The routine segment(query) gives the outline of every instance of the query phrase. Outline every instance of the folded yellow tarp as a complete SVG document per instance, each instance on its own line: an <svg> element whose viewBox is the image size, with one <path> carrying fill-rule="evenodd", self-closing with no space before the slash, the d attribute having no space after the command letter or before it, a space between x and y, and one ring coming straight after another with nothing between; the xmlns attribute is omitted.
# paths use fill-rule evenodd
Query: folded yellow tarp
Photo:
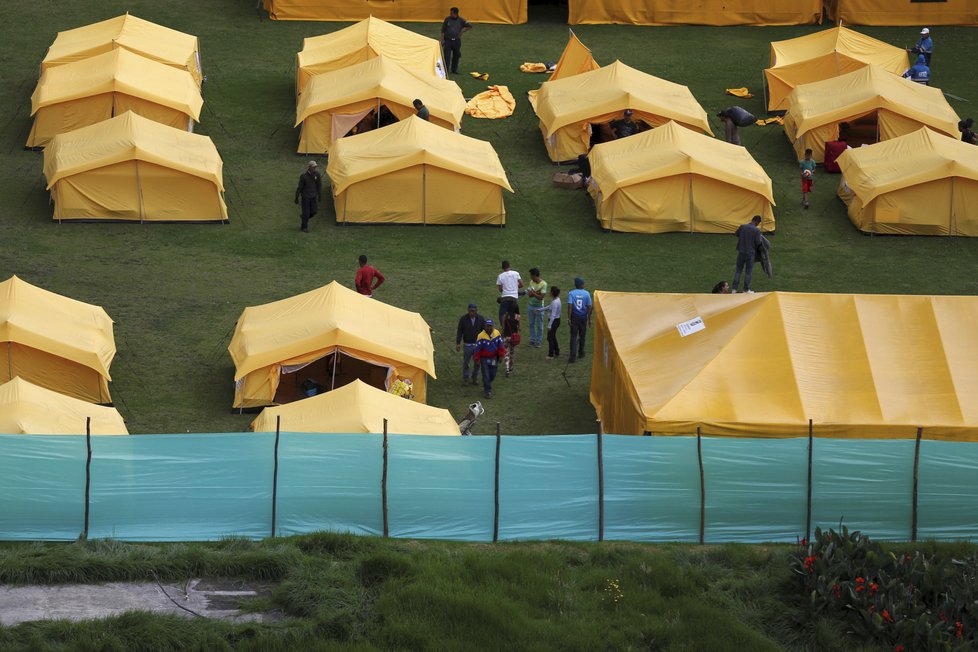
<svg viewBox="0 0 978 652"><path fill-rule="evenodd" d="M784 130L799 159L803 159L805 148L812 148L814 161L823 162L825 142L838 139L839 123L862 119L868 115L875 118L879 142L915 131L924 125L952 137L958 134L958 116L948 103L940 89L912 82L876 66L870 65L845 75L798 86L791 93L788 100L789 108L784 117Z"/></svg>
<svg viewBox="0 0 978 652"><path fill-rule="evenodd" d="M200 87L202 76L199 53L198 38L139 18L128 13L114 18L58 33L41 64L42 70L87 58L118 48L122 48L145 57L189 72Z"/></svg>
<svg viewBox="0 0 978 652"><path fill-rule="evenodd" d="M441 47L438 41L371 16L349 27L328 34L304 39L302 51L298 52L296 66L296 93L301 93L310 77L357 64L378 56L384 56L407 69L422 75L433 75L446 78Z"/></svg>
<svg viewBox="0 0 978 652"><path fill-rule="evenodd" d="M55 136L44 151L44 172L55 207L53 217L57 220L196 221L225 221L228 217L223 195L223 163L210 137L190 133L164 125L127 111L123 114L95 124Z"/></svg>
<svg viewBox="0 0 978 652"><path fill-rule="evenodd" d="M746 87L741 87L739 88L729 88L724 90L726 94L742 98L748 99L753 97L753 94L748 91L750 90Z"/></svg>
<svg viewBox="0 0 978 652"><path fill-rule="evenodd" d="M532 63L530 62L525 62L520 65L520 71L526 73L543 73L547 72L547 68L545 64L541 62Z"/></svg>
<svg viewBox="0 0 978 652"><path fill-rule="evenodd" d="M0 433L8 434L59 435L85 435L88 431L93 435L124 435L128 434L123 418L114 407L100 406L35 385L19 377L16 377L0 386Z"/></svg>
<svg viewBox="0 0 978 652"><path fill-rule="evenodd" d="M838 158L843 176L838 195L846 202L851 221L863 232L915 235L941 235L978 236L978 147L922 127L918 131L868 147L849 149Z"/></svg>
<svg viewBox="0 0 978 652"><path fill-rule="evenodd" d="M944 296L788 293L734 294L646 294L596 291L595 296L595 351L605 351L593 359L590 397L606 433L694 434L749 437L807 437L809 418L818 436L864 438L914 438L920 426L926 438L978 442L978 348L973 326L978 320L978 296Z"/></svg>
<svg viewBox="0 0 978 652"><path fill-rule="evenodd" d="M498 85L490 85L488 89L476 95L467 103L465 113L473 117L493 119L509 117L514 112L516 103L515 99L506 86Z"/></svg>
<svg viewBox="0 0 978 652"><path fill-rule="evenodd" d="M588 190L594 199L598 218L603 228L623 232L658 233L676 231L703 233L731 233L755 215L763 216L762 228L767 232L775 229L773 209L774 202L771 180L746 149L690 130L670 121L663 126L631 136L595 146L589 155L592 175Z"/></svg>
<svg viewBox="0 0 978 652"><path fill-rule="evenodd" d="M459 427L448 410L428 406L404 399L356 380L351 383L325 393L282 406L265 408L251 424L252 430L259 432L276 432L276 427L285 432L337 433L343 434L362 433L383 434L386 420L388 434L441 435L460 435Z"/></svg>
<svg viewBox="0 0 978 652"><path fill-rule="evenodd" d="M796 86L839 76L872 64L899 75L909 68L908 56L906 51L842 26L788 40L771 42L771 67L765 70L765 79L768 90L768 111L784 110L788 108L788 95Z"/></svg>
<svg viewBox="0 0 978 652"><path fill-rule="evenodd" d="M0 381L6 382L18 376L34 384L92 403L110 403L111 399L108 389L109 368L116 353L112 320L101 307L88 304L33 286L14 275L0 284L0 343L5 343L0 349Z"/></svg>

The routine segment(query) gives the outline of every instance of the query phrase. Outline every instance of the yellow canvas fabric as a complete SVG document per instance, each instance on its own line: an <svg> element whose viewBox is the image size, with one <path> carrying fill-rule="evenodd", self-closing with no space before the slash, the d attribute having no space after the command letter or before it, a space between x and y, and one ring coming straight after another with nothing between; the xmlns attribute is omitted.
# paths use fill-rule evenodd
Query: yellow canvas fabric
<svg viewBox="0 0 978 652"><path fill-rule="evenodd" d="M909 0L836 0L825 0L827 17L833 21L842 21L847 24L868 25L911 26L918 27L930 25L978 25L978 0L942 0L938 2L913 2Z"/></svg>
<svg viewBox="0 0 978 652"><path fill-rule="evenodd" d="M730 233L757 214L763 216L762 229L774 231L772 181L746 149L691 131L671 121L660 127L612 142L596 145L589 154L592 175L588 190L595 202L598 219L604 229L616 231L654 233L677 231L696 233Z"/></svg>
<svg viewBox="0 0 978 652"><path fill-rule="evenodd" d="M86 435L90 428L91 435L124 435L128 434L123 418L115 408L96 405L32 384L18 376L0 386L0 433L8 434L57 435Z"/></svg>
<svg viewBox="0 0 978 652"><path fill-rule="evenodd" d="M448 410L432 407L401 398L356 380L351 383L323 394L282 406L265 408L251 424L252 430L259 432L275 432L277 421L281 432L345 433L384 433L384 419L387 419L387 432L391 434L440 435L461 435L458 426Z"/></svg>
<svg viewBox="0 0 978 652"><path fill-rule="evenodd" d="M644 25L690 24L726 26L731 25L787 25L820 23L822 16L822 0L700 0L569 0L569 24L606 24L610 23Z"/></svg>
<svg viewBox="0 0 978 652"><path fill-rule="evenodd" d="M465 113L475 118L496 119L508 117L512 115L515 109L516 103L515 99L507 86L499 85L490 85L487 90L477 94L467 103Z"/></svg>
<svg viewBox="0 0 978 652"><path fill-rule="evenodd" d="M442 56L441 47L438 41L371 16L349 27L328 34L304 39L303 48L297 55L296 90L301 93L309 79L315 75L341 69L382 55L421 75L434 75L442 78L446 76Z"/></svg>
<svg viewBox="0 0 978 652"><path fill-rule="evenodd" d="M191 74L199 87L202 81L202 73L200 64L198 38L139 18L128 13L114 18L58 33L41 64L42 70L91 57L118 48L122 48L139 55L170 66L185 70Z"/></svg>
<svg viewBox="0 0 978 652"><path fill-rule="evenodd" d="M271 405L286 367L307 364L337 351L386 369L387 382L396 377L408 378L413 382L416 401L424 403L426 396L426 374L436 378L430 328L420 314L404 310L361 295L333 281L326 286L292 297L264 305L245 308L237 323L229 348L234 364L236 385L234 407L254 407Z"/></svg>
<svg viewBox="0 0 978 652"><path fill-rule="evenodd" d="M34 384L92 403L110 403L111 399L108 389L109 369L116 352L113 334L113 323L103 308L83 303L34 286L14 276L0 284L0 382L7 382L18 376Z"/></svg>
<svg viewBox="0 0 978 652"><path fill-rule="evenodd" d="M54 220L91 219L158 221L227 221L227 210L223 197L223 162L210 138L175 129L129 111L113 118L54 137L44 152L44 174L55 205Z"/></svg>
<svg viewBox="0 0 978 652"><path fill-rule="evenodd" d="M821 163L824 158L824 143L838 138L840 122L850 122L862 116L875 116L878 121L879 140L886 140L909 133L925 126L950 136L957 135L958 116L948 103L940 89L915 83L873 65L869 65L846 75L798 86L790 93L788 101L789 107L784 120L784 131L793 145L799 160L803 158L806 147L813 149L813 159Z"/></svg>
<svg viewBox="0 0 978 652"><path fill-rule="evenodd" d="M595 61L591 52L579 39L573 31L569 29L569 39L548 81L552 81L597 69L601 66ZM532 107L536 112L536 97L540 90L534 89L527 92Z"/></svg>
<svg viewBox="0 0 978 652"><path fill-rule="evenodd" d="M595 352L590 397L606 432L626 434L687 435L697 431L710 436L779 437L807 435L810 418L817 436L864 438L913 438L922 426L925 438L978 441L978 405L972 398L978 390L978 343L972 331L978 312L977 297L782 293L722 295L702 294L634 294L597 291L595 295ZM677 325L702 317L704 329L682 337Z"/></svg>
<svg viewBox="0 0 978 652"><path fill-rule="evenodd" d="M798 85L823 80L852 72L870 64L876 65L892 73L900 75L910 67L906 50L895 47L845 27L839 26L801 37L771 43L771 67L765 70L765 78L768 91L768 111L787 110L788 95Z"/></svg>
<svg viewBox="0 0 978 652"><path fill-rule="evenodd" d="M393 125L337 141L330 156L326 171L331 181L337 222L369 222L435 224L505 224L502 190L512 191L498 156L490 143L458 134L415 117L410 117Z"/></svg>
<svg viewBox="0 0 978 652"><path fill-rule="evenodd" d="M340 119L345 115L360 113L384 105L400 120L414 114L413 99L421 99L430 111L430 122L452 130L459 129L466 103L460 89L455 82L430 75L418 75L381 55L367 61L311 78L299 100L295 125L301 128L298 153L327 153L334 142L333 127L334 116Z"/></svg>
<svg viewBox="0 0 978 652"><path fill-rule="evenodd" d="M706 113L687 87L655 77L616 61L599 69L543 83L537 95L535 109L550 158L554 161L564 161L574 159L588 151L590 136L589 123L598 124L621 118L625 109L633 109L633 120L659 126L672 119L687 128L712 134Z"/></svg>
<svg viewBox="0 0 978 652"><path fill-rule="evenodd" d="M871 146L847 150L838 160L843 175L839 195L847 205L850 219L861 231L874 233L977 236L978 229L978 147L937 133L927 128L922 128L915 132Z"/></svg>
<svg viewBox="0 0 978 652"><path fill-rule="evenodd" d="M405 22L441 22L448 14L449 4L433 3L428 0L363 0L356 2L345 0L263 0L263 6L273 20L298 20L349 21L362 20L371 16L390 21ZM473 23L522 24L527 22L527 0L483 0L476 3L461 6L461 16Z"/></svg>
<svg viewBox="0 0 978 652"><path fill-rule="evenodd" d="M28 147L44 147L55 135L93 124L130 110L172 127L190 131L194 121L198 121L203 101L198 88L190 73L121 49L115 49L100 55L50 68L43 73L31 98L34 123L27 142Z"/></svg>

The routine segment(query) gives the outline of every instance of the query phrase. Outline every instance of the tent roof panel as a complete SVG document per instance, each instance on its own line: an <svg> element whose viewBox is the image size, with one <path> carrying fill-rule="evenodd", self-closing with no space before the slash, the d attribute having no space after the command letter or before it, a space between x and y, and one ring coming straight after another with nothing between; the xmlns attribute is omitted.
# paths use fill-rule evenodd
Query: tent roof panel
<svg viewBox="0 0 978 652"><path fill-rule="evenodd" d="M10 434L59 435L85 435L89 418L91 435L124 435L129 434L123 419L116 408L97 405L40 387L18 377L0 386L0 433Z"/></svg>

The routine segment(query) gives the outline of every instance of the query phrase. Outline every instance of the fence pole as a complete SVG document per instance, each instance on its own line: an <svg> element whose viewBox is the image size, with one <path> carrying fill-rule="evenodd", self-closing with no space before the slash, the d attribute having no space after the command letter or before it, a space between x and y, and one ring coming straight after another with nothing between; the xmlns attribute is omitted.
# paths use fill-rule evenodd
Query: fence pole
<svg viewBox="0 0 978 652"><path fill-rule="evenodd" d="M381 488L382 492L383 533L384 538L389 537L388 503L387 496L388 460L388 421L385 417L383 421L383 464Z"/></svg>
<svg viewBox="0 0 978 652"><path fill-rule="evenodd" d="M499 520L499 478L500 462L501 440L501 433L500 422L496 421L496 437L495 458L494 483L494 507L493 530L493 543L498 542Z"/></svg>
<svg viewBox="0 0 978 652"><path fill-rule="evenodd" d="M810 541L811 535L812 507L813 475L813 422L810 418L808 421L808 447L807 480L807 507L806 520L805 539Z"/></svg>
<svg viewBox="0 0 978 652"><path fill-rule="evenodd" d="M916 543L918 528L918 482L919 462L922 433L923 428L918 426L916 436L915 451L913 473L912 515L912 524L911 541Z"/></svg>
<svg viewBox="0 0 978 652"><path fill-rule="evenodd" d="M276 535L277 499L277 486L279 463L279 457L278 453L279 449L280 429L280 415L276 415L276 428L274 444L274 456L272 498L271 525L271 535L274 539Z"/></svg>
<svg viewBox="0 0 978 652"><path fill-rule="evenodd" d="M597 434L596 438L597 442L598 492L598 542L604 541L604 488L603 465L603 432L601 420L597 419Z"/></svg>
<svg viewBox="0 0 978 652"><path fill-rule="evenodd" d="M83 537L87 540L89 533L90 507L91 466L92 456L91 433L91 417L86 417L86 444L87 450L86 469L84 518Z"/></svg>
<svg viewBox="0 0 978 652"><path fill-rule="evenodd" d="M701 429L697 426L697 452L700 476L700 491L701 495L700 514L699 543L704 545L705 539L705 502L706 498L704 469L702 457L702 448Z"/></svg>

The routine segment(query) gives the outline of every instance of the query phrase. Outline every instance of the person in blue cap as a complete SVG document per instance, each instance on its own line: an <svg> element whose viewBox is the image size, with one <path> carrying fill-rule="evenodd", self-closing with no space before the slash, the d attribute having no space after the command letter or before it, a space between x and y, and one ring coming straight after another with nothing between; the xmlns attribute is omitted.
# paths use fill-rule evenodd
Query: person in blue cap
<svg viewBox="0 0 978 652"><path fill-rule="evenodd" d="M570 329L569 363L574 363L578 357L584 357L585 340L587 329L591 324L592 316L592 301L590 293L584 289L585 285L584 278L576 277L574 281L575 288L567 293L567 310Z"/></svg>
<svg viewBox="0 0 978 652"><path fill-rule="evenodd" d="M456 351L463 350L462 377L463 386L470 383L474 385L478 383L478 364L473 367L470 375L470 363L476 351L479 333L484 329L485 319L478 312L477 304L470 303L466 314L462 315L458 321L456 337Z"/></svg>
<svg viewBox="0 0 978 652"><path fill-rule="evenodd" d="M915 64L903 73L902 77L911 79L911 81L925 85L929 85L929 80L930 70L924 54L919 54Z"/></svg>

